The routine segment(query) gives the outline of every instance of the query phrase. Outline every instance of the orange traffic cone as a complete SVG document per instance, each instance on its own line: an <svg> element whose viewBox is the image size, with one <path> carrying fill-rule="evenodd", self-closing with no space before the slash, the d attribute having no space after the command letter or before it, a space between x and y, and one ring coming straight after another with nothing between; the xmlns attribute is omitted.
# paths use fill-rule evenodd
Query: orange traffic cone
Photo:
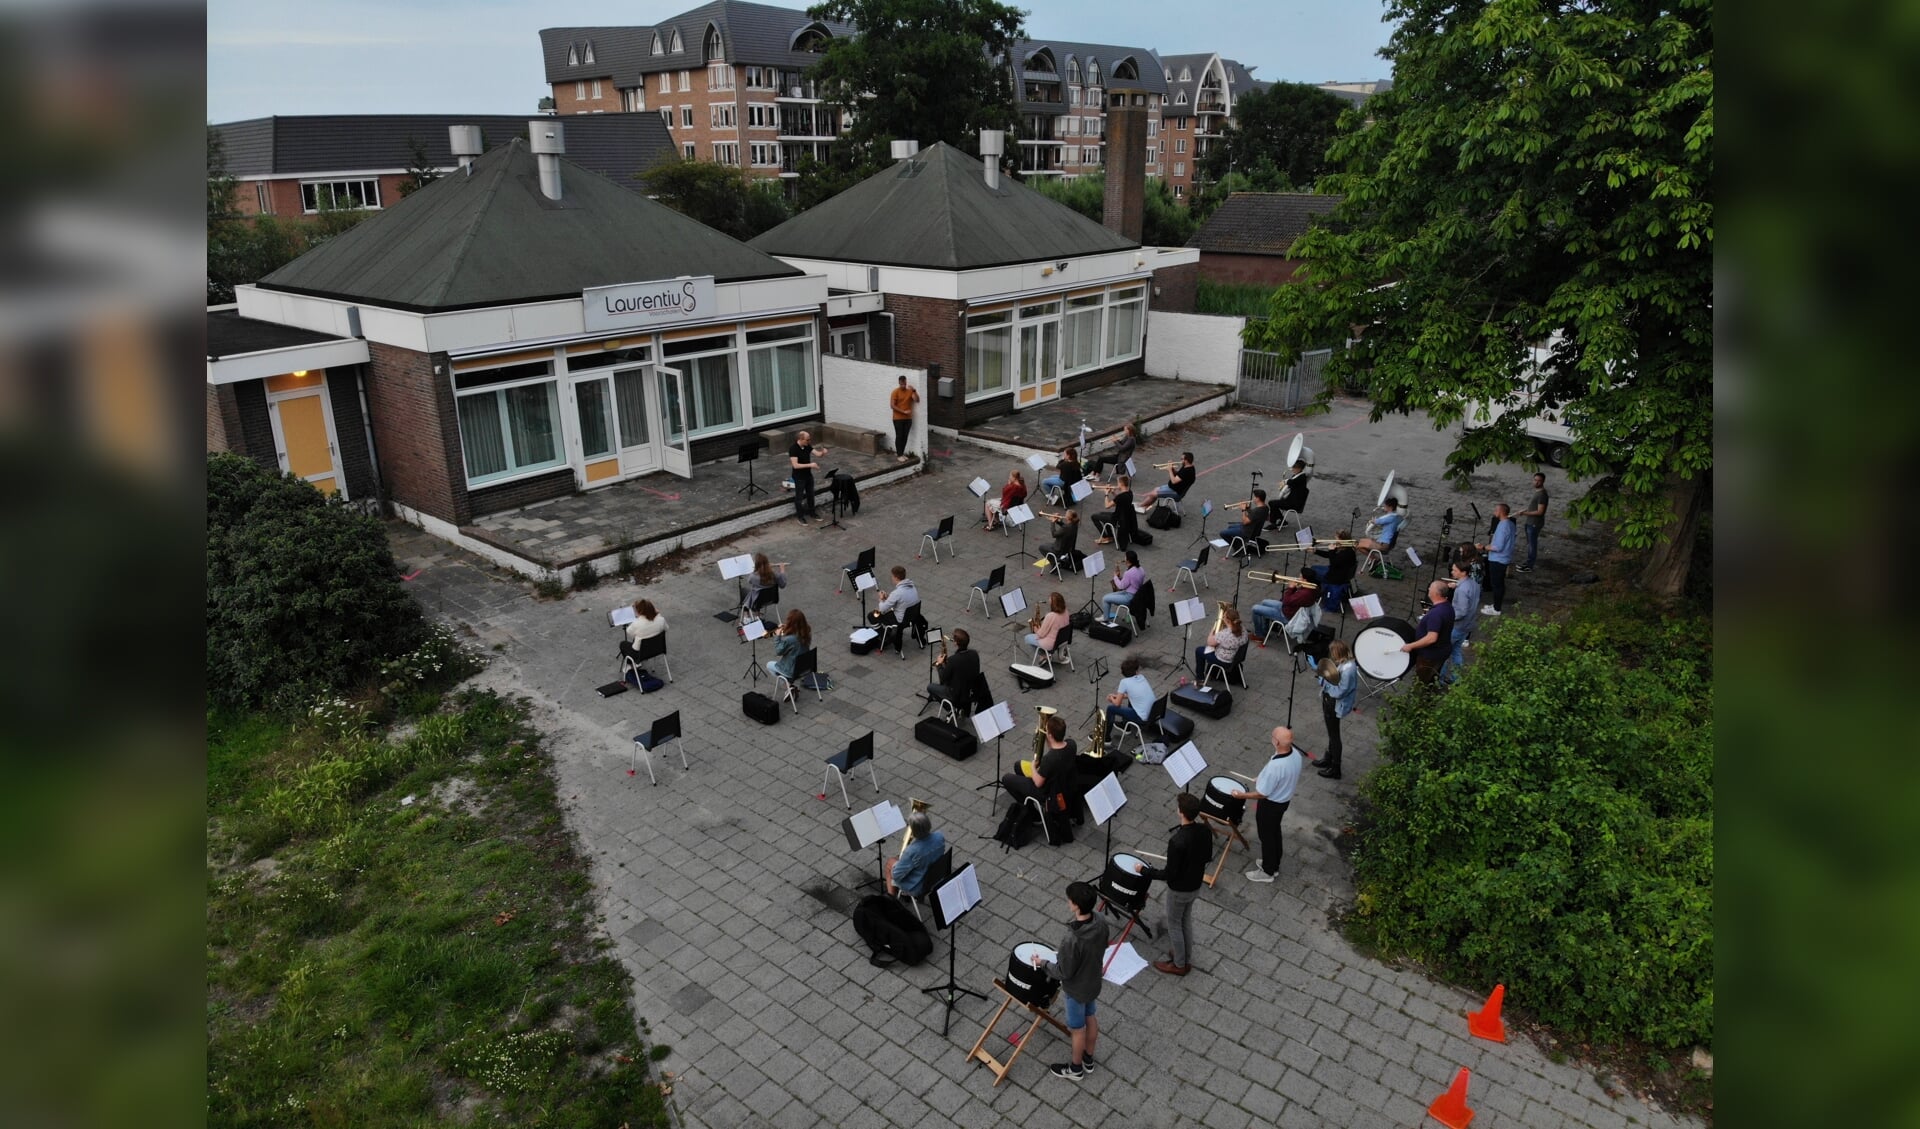
<svg viewBox="0 0 1920 1129"><path fill-rule="evenodd" d="M1428 1111L1431 1116L1451 1129L1467 1129L1476 1112L1466 1105L1470 1074L1467 1068L1461 1067L1449 1089L1430 1104Z"/></svg>
<svg viewBox="0 0 1920 1129"><path fill-rule="evenodd" d="M1494 988L1482 1009L1468 1014L1468 1028L1472 1036L1503 1043L1507 1041L1505 1027L1501 1012L1504 996L1504 984L1499 984Z"/></svg>

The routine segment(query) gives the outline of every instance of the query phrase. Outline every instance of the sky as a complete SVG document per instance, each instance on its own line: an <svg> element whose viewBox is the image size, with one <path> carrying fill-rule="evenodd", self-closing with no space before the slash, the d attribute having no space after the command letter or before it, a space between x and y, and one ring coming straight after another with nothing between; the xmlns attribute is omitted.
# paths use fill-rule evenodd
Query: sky
<svg viewBox="0 0 1920 1129"><path fill-rule="evenodd" d="M388 112L535 113L544 85L538 34L543 26L646 25L696 7L702 0L641 0L613 7L575 0L534 3L497 0L332 0L327 4L288 0L208 0L207 117L215 123L272 115ZM1216 51L1253 68L1257 79L1306 82L1367 80L1391 77L1377 53L1389 37L1381 0L1262 0L1253 4L1213 6L1203 19L1181 19L1182 7L1159 0L1034 0L1023 8L1030 35L1145 48L1167 55Z"/></svg>

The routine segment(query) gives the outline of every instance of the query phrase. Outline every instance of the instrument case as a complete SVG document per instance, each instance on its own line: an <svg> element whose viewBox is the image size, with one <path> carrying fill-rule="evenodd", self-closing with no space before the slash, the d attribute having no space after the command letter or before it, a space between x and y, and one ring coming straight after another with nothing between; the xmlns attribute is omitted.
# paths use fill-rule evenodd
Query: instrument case
<svg viewBox="0 0 1920 1129"><path fill-rule="evenodd" d="M914 734L917 741L934 749L955 760L963 760L972 756L977 750L977 740L974 734L950 723L939 717L926 717L916 722Z"/></svg>

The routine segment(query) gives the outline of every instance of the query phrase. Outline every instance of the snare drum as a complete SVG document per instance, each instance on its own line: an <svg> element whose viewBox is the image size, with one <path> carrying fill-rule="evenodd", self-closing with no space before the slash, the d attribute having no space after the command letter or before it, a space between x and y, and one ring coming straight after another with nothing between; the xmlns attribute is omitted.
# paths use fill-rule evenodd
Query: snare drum
<svg viewBox="0 0 1920 1129"><path fill-rule="evenodd" d="M1138 913L1146 904L1151 881L1143 876L1144 862L1132 854L1118 853L1111 856L1099 885L1099 892L1112 905L1126 913Z"/></svg>
<svg viewBox="0 0 1920 1129"><path fill-rule="evenodd" d="M1042 969L1033 966L1033 958L1037 956L1049 962L1057 960L1057 952L1051 948L1036 942L1026 942L1015 946L1010 957L1006 980L1007 989L1014 998L1031 1006L1044 1009L1050 1007L1059 990L1060 983Z"/></svg>
<svg viewBox="0 0 1920 1129"><path fill-rule="evenodd" d="M1202 798L1202 810L1233 825L1239 824L1244 814L1245 800L1232 795L1233 792L1244 790L1240 782L1229 776L1214 776L1209 780Z"/></svg>
<svg viewBox="0 0 1920 1129"><path fill-rule="evenodd" d="M1360 669L1372 678L1385 681L1395 680L1404 675L1412 665L1413 655L1399 649L1419 637L1413 626L1404 620L1392 617L1377 617L1367 622L1356 635L1353 644L1354 658ZM1444 646L1445 640L1435 645Z"/></svg>

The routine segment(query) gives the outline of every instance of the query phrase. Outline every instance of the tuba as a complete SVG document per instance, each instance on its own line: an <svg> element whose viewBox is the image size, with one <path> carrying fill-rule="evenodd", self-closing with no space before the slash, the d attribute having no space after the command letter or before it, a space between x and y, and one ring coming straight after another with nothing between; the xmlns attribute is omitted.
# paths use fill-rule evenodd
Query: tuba
<svg viewBox="0 0 1920 1129"><path fill-rule="evenodd" d="M1033 742L1033 764L1037 767L1046 748L1047 730L1047 721L1058 712L1056 708L1043 706L1038 709L1037 722Z"/></svg>
<svg viewBox="0 0 1920 1129"><path fill-rule="evenodd" d="M930 802L914 798L910 800L911 814L930 810L931 806ZM912 841L912 830L909 828L903 832L903 837L899 848L902 852Z"/></svg>

